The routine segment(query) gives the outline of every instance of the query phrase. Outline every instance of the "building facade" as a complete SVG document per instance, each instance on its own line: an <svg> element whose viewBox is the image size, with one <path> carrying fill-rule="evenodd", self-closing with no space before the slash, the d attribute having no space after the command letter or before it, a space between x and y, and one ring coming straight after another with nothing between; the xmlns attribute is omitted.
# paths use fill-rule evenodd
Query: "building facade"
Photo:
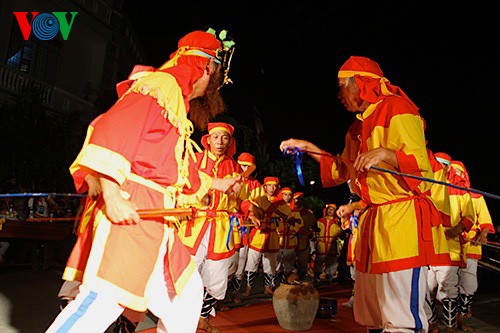
<svg viewBox="0 0 500 333"><path fill-rule="evenodd" d="M116 83L126 78L135 64L146 62L146 56L123 8L123 0L48 0L44 1L28 0L5 0L0 3L0 95L0 105L7 106L12 103L29 88L34 89L39 93L45 111L60 113L76 112L81 114L84 119L91 120L99 111L99 101L105 98L116 99L114 88Z"/></svg>

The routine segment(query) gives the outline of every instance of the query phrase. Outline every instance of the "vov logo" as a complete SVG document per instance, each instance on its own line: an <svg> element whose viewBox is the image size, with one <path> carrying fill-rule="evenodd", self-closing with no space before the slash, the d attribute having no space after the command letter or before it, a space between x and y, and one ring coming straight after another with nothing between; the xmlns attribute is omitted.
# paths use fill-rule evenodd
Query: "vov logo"
<svg viewBox="0 0 500 333"><path fill-rule="evenodd" d="M67 40L76 16L79 12L69 12L71 17L68 21L67 16L68 12L57 12L48 13L30 12L32 16L31 22L28 21L28 12L13 12L16 18L23 36L24 40L28 40L31 33L40 40L51 40L57 36L58 32L60 32L63 40Z"/></svg>

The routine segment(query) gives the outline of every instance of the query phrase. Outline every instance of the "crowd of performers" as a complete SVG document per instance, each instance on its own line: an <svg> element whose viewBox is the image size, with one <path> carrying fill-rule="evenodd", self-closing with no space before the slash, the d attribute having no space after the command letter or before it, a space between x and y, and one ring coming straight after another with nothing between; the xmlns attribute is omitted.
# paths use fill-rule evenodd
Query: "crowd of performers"
<svg viewBox="0 0 500 333"><path fill-rule="evenodd" d="M254 285L257 276L262 275L264 294L271 295L280 283L314 279L316 283L331 283L337 275L338 259L349 223L342 225L334 203L326 205L323 216L318 219L304 204L304 192L294 192L288 187L281 188L279 178L274 176L265 177L262 182L252 176L256 167L256 158L251 154L243 151L235 160L236 145L233 126L223 122L209 122L208 133L201 138L204 151L197 153L198 168L212 176L221 178L249 172L237 196L231 197L218 190L209 191L208 195L202 198L203 205L193 210L194 217L190 216L177 220L175 227L180 240L190 253L201 275L204 289L202 306L198 328L211 332L219 332L208 321L218 311L228 309L223 300L241 303L241 296L249 296L255 292ZM145 313L127 310L115 325L115 332L133 332L135 328L145 317ZM65 281L58 295L63 308L78 295L79 281ZM245 285L245 290L240 292L241 285Z"/></svg>
<svg viewBox="0 0 500 333"><path fill-rule="evenodd" d="M255 166L253 156L247 153L236 154L233 125L211 121L226 109L219 91L223 84L232 82L227 76L234 43L225 31L219 33L211 30L191 32L179 40L178 48L160 68L136 66L127 80L117 84L119 99L110 109L92 121L82 148L70 169L78 193L88 193L75 246L68 259L59 296L68 301L46 332L103 332L117 320L122 332L131 331L149 310L158 318L157 332L220 332L210 322L218 302L230 296L236 302L243 280L246 286L243 295L254 293L255 276L263 271L264 293L272 294L277 284L288 279L295 269L300 280L307 275L310 255L315 252L314 275L317 280L324 274L330 279L335 276L338 250L336 237L345 230L350 229L348 260L353 269L354 288L352 305L355 321L374 332L418 332L437 331L438 320L442 320L449 333L457 326L463 330L471 329L465 324L477 286L477 261L488 232L493 232L493 226L483 196L434 182L470 186L465 165L445 154L430 151L425 135L425 123L416 106L402 90L387 79L376 62L366 57L352 56L338 70L339 97L345 108L357 115L346 134L344 150L338 155L330 155L309 141L291 138L280 143L282 152L298 150L308 154L320 165L322 186L329 187L348 183L354 198L344 205L326 205L323 218L316 219L303 202L303 194L279 187L279 179L271 174L260 182L251 176ZM195 127L206 132L201 141L202 149L190 139ZM443 319L437 319L437 305L442 305Z"/></svg>
<svg viewBox="0 0 500 333"><path fill-rule="evenodd" d="M279 177L267 176L261 182L249 174L240 193L239 203L230 210L224 208L219 191L213 191L210 197L204 197L204 205L197 210L196 218L182 220L177 225L179 237L194 258L203 281L204 295L199 327L209 332L218 332L207 320L217 312L229 310L224 302L242 303L241 297L247 297L254 293L254 283L258 274L263 277L263 294L272 295L279 283L292 283L311 280L318 285L332 283L338 280L339 267L347 266L350 271L350 278L354 282L356 278L354 251L360 214L364 213L367 206L356 193L351 192L347 203L340 205L333 203L326 204L319 219L304 204L304 192L293 192L290 187L281 187ZM448 197L450 212L445 223L436 226L433 234L439 259L429 266L427 281L428 293L425 300L430 332L438 332L439 323L443 324L447 332L453 332L457 325L463 332L473 329L464 323L472 314L472 300L478 286L477 275L477 262L481 257L481 245L492 230L493 224L483 196L451 188L436 187L436 197ZM240 153L235 161L232 157L235 151L234 129L229 123L208 123L208 133L202 138L202 146L206 149L199 155L201 164L207 173L223 177L227 169L228 174L241 173L256 167L256 158L247 152ZM436 170L441 170L443 180L469 188L468 175L463 163L454 160L447 154L439 152L434 154L433 164ZM128 310L115 322L115 332L132 332L145 317L143 313ZM58 296L64 306L76 296L80 283L66 281ZM253 224L248 215L252 207L259 218L257 224ZM353 295L343 306L352 308L354 303L354 288ZM231 168L223 166L229 163Z"/></svg>

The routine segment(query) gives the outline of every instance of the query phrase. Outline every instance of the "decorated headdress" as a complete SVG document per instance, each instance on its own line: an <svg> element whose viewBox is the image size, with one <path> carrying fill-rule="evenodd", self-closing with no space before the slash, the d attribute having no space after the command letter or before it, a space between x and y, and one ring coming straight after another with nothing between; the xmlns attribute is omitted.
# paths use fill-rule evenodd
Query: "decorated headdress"
<svg viewBox="0 0 500 333"><path fill-rule="evenodd" d="M281 189L281 192L292 193L292 192L291 188L287 187L285 187Z"/></svg>
<svg viewBox="0 0 500 333"><path fill-rule="evenodd" d="M234 50L234 42L226 30L222 30L218 35L214 29L208 27L207 31L194 31L181 38L178 43L178 49L170 55L169 60L159 68L162 70L186 63L200 62L202 66L197 66L201 71L193 82L202 75L206 64L206 59L213 59L215 63L221 65L224 76L223 85L232 82L228 75L230 64Z"/></svg>
<svg viewBox="0 0 500 333"><path fill-rule="evenodd" d="M347 78L354 77L356 83L360 90L360 97L365 100L371 103L376 103L381 100L390 95L397 95L403 97L412 105L416 108L415 105L403 91L402 89L397 86L391 84L387 78L385 78L380 66L374 61L366 57L358 56L351 56L341 67L338 73L338 78Z"/></svg>
<svg viewBox="0 0 500 333"><path fill-rule="evenodd" d="M205 134L201 139L201 143L204 148L208 150L210 149L207 138L214 132L217 131L223 131L228 133L232 137L232 141L225 154L232 157L236 152L236 142L233 136L234 132L234 127L228 123L220 122L210 122L207 126L208 130L208 134Z"/></svg>
<svg viewBox="0 0 500 333"><path fill-rule="evenodd" d="M240 165L255 165L256 163L255 157L251 154L246 152L243 152L238 156L237 161Z"/></svg>
<svg viewBox="0 0 500 333"><path fill-rule="evenodd" d="M228 76L230 68L230 65L235 48L235 42L229 34L227 30L223 30L218 33L213 28L209 27L206 31L216 36L222 43L222 47L216 51L216 57L220 62L222 66L222 70L224 74L224 79L222 85L234 82Z"/></svg>

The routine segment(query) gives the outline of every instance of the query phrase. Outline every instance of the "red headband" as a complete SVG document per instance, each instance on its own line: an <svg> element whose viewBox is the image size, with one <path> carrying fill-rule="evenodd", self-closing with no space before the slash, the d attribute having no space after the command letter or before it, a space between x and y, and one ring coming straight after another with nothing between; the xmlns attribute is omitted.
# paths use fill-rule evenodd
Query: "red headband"
<svg viewBox="0 0 500 333"><path fill-rule="evenodd" d="M201 139L201 143L203 147L207 150L211 149L210 148L207 140L210 135L215 131L224 131L230 134L232 138L234 133L234 127L231 125L227 123L221 122L210 122L212 123L208 123L208 134L205 134ZM233 137L232 141L231 145L227 150L226 155L227 155L232 157L236 152L236 143Z"/></svg>
<svg viewBox="0 0 500 333"><path fill-rule="evenodd" d="M450 164L452 160L451 156L443 152L438 152L434 153L434 155L439 162L444 164L448 165Z"/></svg>
<svg viewBox="0 0 500 333"><path fill-rule="evenodd" d="M265 177L264 180L264 185L277 184L279 184L279 179L277 177L273 177L271 176L269 177Z"/></svg>

